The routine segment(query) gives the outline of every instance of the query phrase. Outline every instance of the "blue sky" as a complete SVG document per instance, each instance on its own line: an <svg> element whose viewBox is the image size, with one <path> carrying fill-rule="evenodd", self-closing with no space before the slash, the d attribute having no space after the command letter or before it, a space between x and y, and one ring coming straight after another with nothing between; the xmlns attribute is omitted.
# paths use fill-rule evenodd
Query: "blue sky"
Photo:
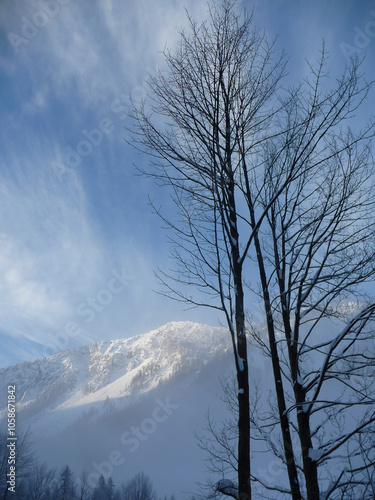
<svg viewBox="0 0 375 500"><path fill-rule="evenodd" d="M124 140L129 96L136 100L145 96L147 75L163 62L160 51L166 46L173 48L178 38L178 28L186 25L185 6L197 21L207 16L206 3L196 0L127 1L115 0L2 0L0 7L0 115L2 119L0 142L0 307L1 366L38 357L98 340L132 336L155 328L169 321L195 320L217 325L217 316L210 311L198 310L184 311L183 307L155 293L157 283L153 275L154 268L170 266L165 233L148 205L148 195L168 207L167 194L154 186L152 181L137 176L133 164L143 165L147 160L137 155ZM295 83L307 74L306 59L317 60L323 37L330 55L330 70L339 76L346 62L345 54L368 55L363 68L368 80L375 79L374 61L375 45L375 1L357 0L244 0L237 5L254 11L254 22L272 38L278 35L277 50L284 49L289 57L287 82ZM356 117L359 124L375 109L373 92L363 116Z"/></svg>

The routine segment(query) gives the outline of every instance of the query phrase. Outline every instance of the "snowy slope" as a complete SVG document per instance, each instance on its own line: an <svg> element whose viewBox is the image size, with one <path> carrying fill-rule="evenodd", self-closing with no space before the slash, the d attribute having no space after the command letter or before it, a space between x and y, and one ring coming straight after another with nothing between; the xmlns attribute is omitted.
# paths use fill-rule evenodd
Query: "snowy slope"
<svg viewBox="0 0 375 500"><path fill-rule="evenodd" d="M34 448L41 461L60 468L67 463L78 475L84 468L88 472L90 484L94 486L100 474L113 479L118 486L142 470L150 476L160 497L174 494L177 499L190 499L200 493L195 482L204 482L209 477L203 461L207 456L197 445L196 435L202 436L207 425L207 411L219 427L231 416L220 399L222 392L220 377L226 381L234 375L234 363L229 332L225 329L188 322L179 322L168 324L154 331L131 338L102 342L60 353L41 360L16 365L0 370L0 429L6 430L6 406L8 385L16 385L17 415L17 433L30 429ZM265 483L287 487L287 477L279 459L267 451L264 443L258 440L251 440L252 472ZM273 388L271 360L264 357L253 344L248 342L251 392L256 395L256 387L261 397L258 404L273 402L268 391ZM332 394L340 393L331 380L329 388ZM270 492L269 498L280 499L279 494ZM224 477L213 476L215 482ZM327 426L324 431L329 435L330 430Z"/></svg>
<svg viewBox="0 0 375 500"><path fill-rule="evenodd" d="M202 465L194 436L205 424L208 406L214 414L222 411L216 394L221 389L217 379L229 372L233 364L229 334L227 329L186 322L168 324L149 333L131 338L98 343L56 354L42 360L20 364L0 370L0 401L4 404L0 414L0 426L5 428L7 386L16 384L18 431L30 428L35 446L41 459L59 467L67 462L78 471L86 466L94 482L98 474L109 470L117 483L142 470L150 475L161 494L168 493L183 499L196 490L195 480L202 480ZM109 460L114 449L121 453L124 462L113 465Z"/></svg>
<svg viewBox="0 0 375 500"><path fill-rule="evenodd" d="M71 421L80 416L87 407L102 406L108 398L120 409L130 404L149 391L180 373L190 373L196 371L219 355L225 353L229 345L229 336L227 330L188 322L169 323L149 333L131 338L97 343L53 355L45 359L16 365L0 370L0 401L5 402L8 384L17 384L18 419L24 423L43 428L44 435L55 432L54 414L64 413L64 420L59 419L59 425L68 425ZM0 421L6 416L5 407L0 413Z"/></svg>

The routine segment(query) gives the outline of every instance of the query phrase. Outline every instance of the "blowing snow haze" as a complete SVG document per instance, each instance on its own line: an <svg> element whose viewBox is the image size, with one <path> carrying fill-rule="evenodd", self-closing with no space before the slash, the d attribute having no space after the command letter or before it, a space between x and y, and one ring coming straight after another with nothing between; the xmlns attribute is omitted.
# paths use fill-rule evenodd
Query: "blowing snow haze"
<svg viewBox="0 0 375 500"><path fill-rule="evenodd" d="M1 370L0 400L5 401L10 379L16 386L18 431L22 432L30 428L34 448L40 459L58 467L68 464L78 473L85 467L89 472L91 485L95 486L99 475L112 476L116 484L139 472L144 470L152 479L159 494L175 494L177 498L184 498L196 491L196 481L204 480L202 454L198 448L194 435L204 427L208 407L219 419L226 413L215 394L220 391L219 376L231 373L232 357L228 330L187 322L168 324L152 332L127 339L100 342L53 355L45 359L16 365ZM6 428L7 408L0 412L2 430ZM258 361L259 373L263 372L264 366Z"/></svg>
<svg viewBox="0 0 375 500"><path fill-rule="evenodd" d="M92 487L103 476L119 485L141 471L150 476L159 495L176 495L178 500L200 493L196 482L209 480L245 500L251 498L369 499L375 496L374 395L375 185L372 141L374 137L374 87L375 19L374 0L247 0L212 2L212 9L197 0L136 0L0 0L0 113L3 121L0 142L0 427L9 432L9 414L20 435L30 429L33 454L53 468L68 464L77 475L85 468ZM174 303L161 294L156 268L178 279ZM148 202L177 225L172 246ZM133 174L155 167L159 159L166 168L158 179ZM4 453L0 457L0 488L6 481ZM148 113L150 85L155 90L153 114ZM214 308L186 308L184 302L208 304ZM196 433L209 439L197 445ZM233 336L226 329L209 325L227 324ZM216 456L215 440L223 445Z"/></svg>

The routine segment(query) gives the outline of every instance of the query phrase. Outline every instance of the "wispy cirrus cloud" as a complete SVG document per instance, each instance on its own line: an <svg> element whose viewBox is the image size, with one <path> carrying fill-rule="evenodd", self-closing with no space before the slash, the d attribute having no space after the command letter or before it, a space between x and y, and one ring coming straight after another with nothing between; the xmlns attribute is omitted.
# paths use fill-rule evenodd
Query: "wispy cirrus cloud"
<svg viewBox="0 0 375 500"><path fill-rule="evenodd" d="M133 161L140 165L145 159L139 157L123 142L126 104L129 94L136 98L145 96L145 78L163 59L160 52L177 44L179 28L188 26L184 6L197 21L207 18L207 3L190 0L178 3L173 0L125 2L118 0L1 0L0 5L0 114L2 119L0 179L0 337L11 359L25 359L27 349L34 349L33 358L43 343L49 345L59 332L66 332L68 322L76 322L83 333L69 340L65 347L96 340L140 333L171 320L184 319L209 321L207 311L183 313L178 305L160 297L152 292L157 286L152 269L169 267L165 237L147 204L148 195L154 196L153 183L134 177ZM355 22L343 7L337 13L334 28L331 20L341 1L330 2L329 13L314 2L300 4L294 1L248 1L238 1L238 9L254 7L255 23L265 24L272 39L281 27L280 45L291 55L290 75L304 76L304 57L316 59L322 33L326 34L331 47L353 37ZM114 270L134 275L134 280L101 309L81 316L76 311L100 297L105 303ZM67 151L82 152L80 165L66 168L60 178L54 167L57 161L65 165ZM104 120L111 121L108 131L93 145L82 145L91 131L99 129ZM358 26L367 26L368 9ZM168 204L163 193L157 192L160 203ZM346 17L347 37L340 23ZM55 349L64 347L55 343Z"/></svg>
<svg viewBox="0 0 375 500"><path fill-rule="evenodd" d="M0 250L0 286L2 317L8 317L8 330L12 333L11 318L15 316L24 317L25 321L37 321L45 328L55 327L70 311L70 298L76 294L83 293L97 280L103 265L100 249L100 243L94 234L86 204L84 191L76 176L72 175L66 183L58 184L48 163L53 153L38 146L28 144L24 137L25 153L18 151L2 159L0 169L0 181L1 201L0 224L2 235L2 244ZM74 293L69 287L74 283Z"/></svg>
<svg viewBox="0 0 375 500"><path fill-rule="evenodd" d="M114 338L139 333L176 317L169 313L167 303L164 312L160 306L161 301L152 291L156 285L153 270L161 261L157 240L151 233L151 218L148 216L139 221L140 214L134 204L130 194L117 206L116 200L107 199L109 186L101 193L89 185L85 185L83 171L73 170L60 182L50 165L59 152L59 144L48 143L31 133L23 135L22 148L9 152L0 161L0 318L0 332L8 349L0 359L0 366L26 357L25 351L29 351L30 359L66 348L107 338ZM116 293L110 291L114 276L126 276L126 284L116 283ZM79 336L68 333L72 322Z"/></svg>

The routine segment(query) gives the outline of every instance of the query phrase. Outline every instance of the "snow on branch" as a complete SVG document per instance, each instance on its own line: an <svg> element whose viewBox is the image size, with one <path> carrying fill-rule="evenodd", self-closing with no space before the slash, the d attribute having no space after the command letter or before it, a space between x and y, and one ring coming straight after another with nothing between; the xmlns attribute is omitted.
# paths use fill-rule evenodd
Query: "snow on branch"
<svg viewBox="0 0 375 500"><path fill-rule="evenodd" d="M216 487L216 491L217 491L228 496L230 496L236 499L238 499L238 489L234 482L230 480L226 479L222 479L217 483Z"/></svg>

